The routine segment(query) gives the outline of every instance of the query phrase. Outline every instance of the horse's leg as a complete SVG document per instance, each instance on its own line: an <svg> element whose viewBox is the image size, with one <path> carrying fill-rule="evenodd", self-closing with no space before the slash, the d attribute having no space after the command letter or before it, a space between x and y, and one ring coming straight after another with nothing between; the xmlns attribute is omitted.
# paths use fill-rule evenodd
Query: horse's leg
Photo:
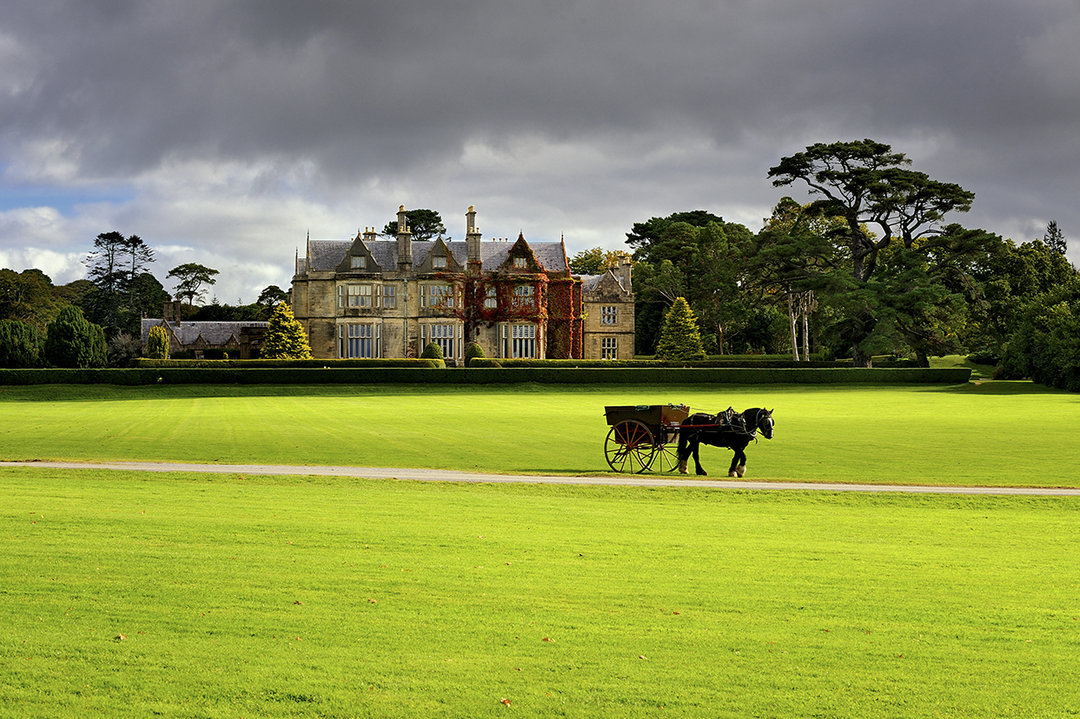
<svg viewBox="0 0 1080 719"><path fill-rule="evenodd" d="M748 443L741 443L740 445L733 448L735 453L732 464L735 472L738 477L741 478L745 475L747 458L745 453L745 449Z"/></svg>
<svg viewBox="0 0 1080 719"><path fill-rule="evenodd" d="M689 454L687 432L680 431L677 451L678 469L679 473L683 474L687 474L687 461Z"/></svg>
<svg viewBox="0 0 1080 719"><path fill-rule="evenodd" d="M693 447L693 457L695 462L696 474L700 476L707 476L707 472L702 468L699 459L700 440L694 442Z"/></svg>
<svg viewBox="0 0 1080 719"><path fill-rule="evenodd" d="M738 474L738 463L740 452L737 447L733 447L733 457L729 469L728 477L733 478L737 478L742 476Z"/></svg>

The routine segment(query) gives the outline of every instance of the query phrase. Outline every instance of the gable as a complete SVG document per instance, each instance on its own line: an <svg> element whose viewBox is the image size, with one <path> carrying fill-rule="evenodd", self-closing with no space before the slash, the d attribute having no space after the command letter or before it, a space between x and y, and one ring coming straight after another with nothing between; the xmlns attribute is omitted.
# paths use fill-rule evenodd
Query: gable
<svg viewBox="0 0 1080 719"><path fill-rule="evenodd" d="M382 267L360 235L358 234L335 269L339 273L376 273L382 271Z"/></svg>
<svg viewBox="0 0 1080 719"><path fill-rule="evenodd" d="M442 237L439 237L427 247L427 251L423 258L417 257L418 263L415 267L415 271L419 273L437 273L441 272L456 273L463 272L463 267ZM413 245L414 257L416 254L417 244Z"/></svg>
<svg viewBox="0 0 1080 719"><path fill-rule="evenodd" d="M506 258L498 268L497 272L508 273L530 273L534 274L544 272L544 268L525 239L522 233L507 251Z"/></svg>

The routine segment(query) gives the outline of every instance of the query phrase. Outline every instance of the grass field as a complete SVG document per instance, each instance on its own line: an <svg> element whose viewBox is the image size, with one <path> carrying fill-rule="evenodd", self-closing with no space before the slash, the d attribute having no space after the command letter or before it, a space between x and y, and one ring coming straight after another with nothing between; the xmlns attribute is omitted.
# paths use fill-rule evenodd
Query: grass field
<svg viewBox="0 0 1080 719"><path fill-rule="evenodd" d="M485 485L442 485L381 481L18 469L0 469L0 516L4 542L0 570L0 716L369 717L599 716L776 717L1065 717L1080 714L1080 687L1073 676L1080 660L1080 504L1069 499L870 495Z"/></svg>
<svg viewBox="0 0 1080 719"><path fill-rule="evenodd" d="M679 402L706 411L763 406L775 408L776 438L749 446L748 479L971 485L1080 486L1080 397L1027 383L989 382L949 387L758 386L558 387L530 385L507 387L379 386L167 386L161 387L53 386L0 387L0 459L142 460L329 465L426 467L514 473L605 473L603 405ZM730 452L704 447L701 460L713 476L725 476Z"/></svg>

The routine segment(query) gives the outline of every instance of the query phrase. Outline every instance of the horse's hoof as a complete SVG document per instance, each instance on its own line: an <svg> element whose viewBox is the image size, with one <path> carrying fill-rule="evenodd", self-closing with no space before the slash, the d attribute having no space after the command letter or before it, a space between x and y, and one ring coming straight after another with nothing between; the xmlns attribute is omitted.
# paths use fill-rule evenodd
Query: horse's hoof
<svg viewBox="0 0 1080 719"><path fill-rule="evenodd" d="M744 477L746 470L744 465L739 465L735 471L736 475L740 478Z"/></svg>
<svg viewBox="0 0 1080 719"><path fill-rule="evenodd" d="M678 470L680 474L688 474L688 469L686 462L680 462L678 465Z"/></svg>
<svg viewBox="0 0 1080 719"><path fill-rule="evenodd" d="M734 470L733 470L729 472L729 477L732 478L737 478L741 476Z"/></svg>
<svg viewBox="0 0 1080 719"><path fill-rule="evenodd" d="M699 476L707 476L707 472L703 470L699 470L695 473Z"/></svg>

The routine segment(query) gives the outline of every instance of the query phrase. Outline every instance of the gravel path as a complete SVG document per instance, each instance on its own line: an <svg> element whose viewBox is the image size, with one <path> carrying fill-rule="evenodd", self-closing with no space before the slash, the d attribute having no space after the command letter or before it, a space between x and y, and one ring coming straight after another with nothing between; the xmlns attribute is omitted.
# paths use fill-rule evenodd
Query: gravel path
<svg viewBox="0 0 1080 719"><path fill-rule="evenodd" d="M1080 488L921 486L791 482L759 482L739 480L716 480L649 475L591 476L519 475L505 475L446 470L336 466L248 465L137 462L35 462L0 462L0 467L32 467L54 469L101 469L152 472L190 472L236 474L326 476L426 481L484 483L516 483L656 487L698 487L743 490L806 490L844 492L894 492L928 494L1080 496Z"/></svg>

